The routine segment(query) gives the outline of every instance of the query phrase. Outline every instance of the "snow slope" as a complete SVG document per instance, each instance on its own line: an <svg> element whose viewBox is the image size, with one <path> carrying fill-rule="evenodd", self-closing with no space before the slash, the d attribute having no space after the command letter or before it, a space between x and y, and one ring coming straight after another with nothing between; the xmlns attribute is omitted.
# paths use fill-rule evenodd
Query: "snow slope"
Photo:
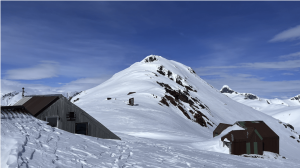
<svg viewBox="0 0 300 168"><path fill-rule="evenodd" d="M298 98L298 96L296 96L292 98L283 100L277 99L266 99L262 98L254 99L245 99L245 93L240 93L233 90L226 85L224 85L221 89L220 91L232 99L238 102L251 107L255 109L271 116L284 122L291 124L294 128L296 132L300 133L300 122L299 124L300 116L300 102Z"/></svg>
<svg viewBox="0 0 300 168"><path fill-rule="evenodd" d="M122 141L101 139L88 136L74 134L55 128L48 126L45 122L28 115L5 115L1 114L1 168L16 167L37 167L50 168L54 167L75 168L83 167L96 168L111 167L115 168L122 167L150 167L164 168L169 167L218 167L270 167L274 168L289 167L300 167L300 162L293 159L287 159L264 156L264 159L257 159L206 151L204 150L199 150L184 143L180 143L169 140L165 140L142 138L119 133L118 135L122 138Z"/></svg>
<svg viewBox="0 0 300 168"><path fill-rule="evenodd" d="M5 94L1 93L1 106L10 106L14 104L19 100L22 98L22 92L19 92L15 91L13 92L7 93Z"/></svg>
<svg viewBox="0 0 300 168"><path fill-rule="evenodd" d="M17 140L7 149L0 149L7 153L11 153L13 159L9 161L10 166L16 163L36 167L150 167L270 167L300 167L299 157L300 151L299 135L272 117L235 101L229 98L215 89L203 80L189 67L175 61L168 60L162 57L151 55L139 62L135 63L128 68L116 74L112 78L98 86L82 92L70 100L87 112L119 136L123 140L106 140L80 135L76 135L48 126L42 121L31 118L2 118L1 137ZM229 151L219 142L220 136L213 138L212 132L220 122L233 124L235 122L245 120L262 120L270 126L280 137L280 154L288 159L279 158L275 160L268 155L264 159L260 158L255 159L225 154ZM134 98L134 106L128 106L128 98ZM6 140L2 144L10 144ZM8 159L2 158L7 164Z"/></svg>

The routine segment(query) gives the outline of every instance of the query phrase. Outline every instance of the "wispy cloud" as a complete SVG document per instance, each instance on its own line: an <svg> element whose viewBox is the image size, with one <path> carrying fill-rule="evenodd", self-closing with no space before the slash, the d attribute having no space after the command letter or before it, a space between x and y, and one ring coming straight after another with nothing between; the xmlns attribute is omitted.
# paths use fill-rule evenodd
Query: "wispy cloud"
<svg viewBox="0 0 300 168"><path fill-rule="evenodd" d="M211 70L209 69L226 69L243 68L248 68L265 69L291 69L300 68L300 60L287 60L289 61L271 62L264 62L246 63L242 63L238 64L235 66L212 66L201 68L200 68L202 72L207 72ZM297 56L296 54L288 57L295 57ZM211 72L206 75L212 75Z"/></svg>
<svg viewBox="0 0 300 168"><path fill-rule="evenodd" d="M250 63L246 63L242 64L242 67L252 68L256 68L263 69L263 68L268 69L289 69L300 68L300 60L287 60L289 61L273 62L262 62Z"/></svg>
<svg viewBox="0 0 300 168"><path fill-rule="evenodd" d="M282 73L282 75L295 75L292 73Z"/></svg>
<svg viewBox="0 0 300 168"><path fill-rule="evenodd" d="M64 92L71 91L83 91L94 87L99 85L109 79L112 76L104 76L104 77L86 78L82 78L69 82L70 83L63 84L63 86L56 88Z"/></svg>
<svg viewBox="0 0 300 168"><path fill-rule="evenodd" d="M300 39L300 25L297 26L289 29L288 29L274 36L269 42L275 42L282 41L293 40Z"/></svg>
<svg viewBox="0 0 300 168"><path fill-rule="evenodd" d="M59 66L57 62L49 61L41 61L42 63L36 66L27 68L21 68L17 69L7 70L5 78L7 79L20 80L33 80L49 78L56 77L58 76L59 68Z"/></svg>
<svg viewBox="0 0 300 168"><path fill-rule="evenodd" d="M58 87L53 87L41 84L28 84L23 82L6 79L2 79L1 82L1 93L7 93L15 91L19 91L23 90L21 88L25 87L25 90L27 94L57 94L76 91L83 91L94 87L99 85L109 79L112 76L102 76L104 77L86 78L82 78L72 81L68 83L58 83L62 85Z"/></svg>
<svg viewBox="0 0 300 168"><path fill-rule="evenodd" d="M279 57L281 58L286 58L290 59L293 58L300 58L300 52L295 52L297 53L287 54L289 55L283 55ZM300 44L300 43L299 42L299 44Z"/></svg>
<svg viewBox="0 0 300 168"><path fill-rule="evenodd" d="M28 84L16 81L4 79L1 79L1 94L10 93L8 92L18 91L18 92L22 91L23 86L25 89L25 93L32 94L41 94L41 93L45 94L49 94L58 93L55 91L57 90L52 87L46 86L47 85L37 84Z"/></svg>

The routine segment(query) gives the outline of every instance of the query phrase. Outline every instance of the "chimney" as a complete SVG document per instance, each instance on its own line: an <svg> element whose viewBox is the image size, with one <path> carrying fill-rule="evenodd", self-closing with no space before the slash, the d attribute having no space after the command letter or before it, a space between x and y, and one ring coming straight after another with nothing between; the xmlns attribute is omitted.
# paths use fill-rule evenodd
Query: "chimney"
<svg viewBox="0 0 300 168"><path fill-rule="evenodd" d="M23 90L22 93L22 99L24 96L24 87L21 89Z"/></svg>

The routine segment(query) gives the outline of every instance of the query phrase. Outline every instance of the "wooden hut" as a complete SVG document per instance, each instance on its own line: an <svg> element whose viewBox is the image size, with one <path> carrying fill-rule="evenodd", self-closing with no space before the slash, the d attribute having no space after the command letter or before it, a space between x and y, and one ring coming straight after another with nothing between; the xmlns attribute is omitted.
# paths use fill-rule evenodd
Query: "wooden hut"
<svg viewBox="0 0 300 168"><path fill-rule="evenodd" d="M250 127L246 130L234 130L223 136L221 139L224 143L229 148L230 154L238 155L245 154L263 154L262 143L262 139L261 139L259 134L255 128L250 128ZM226 141L225 139L226 137Z"/></svg>
<svg viewBox="0 0 300 168"><path fill-rule="evenodd" d="M223 131L224 130L230 126L233 126L230 124L220 123L213 132L213 137L220 135Z"/></svg>
<svg viewBox="0 0 300 168"><path fill-rule="evenodd" d="M246 128L253 127L258 131L260 135L261 135L263 143L263 151L268 151L279 154L279 137L265 122L261 121L239 121L235 123L237 124L243 128L248 129Z"/></svg>
<svg viewBox="0 0 300 168"><path fill-rule="evenodd" d="M35 117L41 120L47 121L49 125L72 133L81 134L102 138L107 139L121 139L113 133L98 121L91 116L83 110L71 102L66 98L62 95L58 94L56 95L38 95L28 96L24 97L15 104L15 106L20 105L25 107L27 111L31 113Z"/></svg>
<svg viewBox="0 0 300 168"><path fill-rule="evenodd" d="M245 129L246 130L234 130L223 136L221 139L223 141L224 145L228 146L229 150L231 154L239 155L244 154L263 154L263 151L268 151L279 154L279 136L270 128L262 121L237 121L235 124Z"/></svg>

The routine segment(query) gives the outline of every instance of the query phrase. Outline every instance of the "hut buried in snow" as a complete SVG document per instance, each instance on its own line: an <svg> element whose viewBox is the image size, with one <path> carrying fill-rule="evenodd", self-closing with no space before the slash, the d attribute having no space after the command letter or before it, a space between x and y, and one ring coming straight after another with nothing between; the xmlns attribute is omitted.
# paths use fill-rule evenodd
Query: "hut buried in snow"
<svg viewBox="0 0 300 168"><path fill-rule="evenodd" d="M55 95L40 95L26 96L17 102L14 106L20 106L20 105L25 107L27 111L35 117L41 120L47 121L49 125L72 133L81 134L97 137L107 139L120 139L120 138L91 116L83 110L71 102L61 94Z"/></svg>
<svg viewBox="0 0 300 168"><path fill-rule="evenodd" d="M234 123L245 130L233 130L221 137L221 139L225 145L229 148L229 153L234 155L249 154L258 154L262 155L264 151L268 151L279 154L279 136L269 127L262 121L238 121ZM222 122L221 124L216 128L214 132L214 137L216 131L218 135L224 130L229 127L227 123L225 126ZM220 129L225 127L225 129Z"/></svg>

